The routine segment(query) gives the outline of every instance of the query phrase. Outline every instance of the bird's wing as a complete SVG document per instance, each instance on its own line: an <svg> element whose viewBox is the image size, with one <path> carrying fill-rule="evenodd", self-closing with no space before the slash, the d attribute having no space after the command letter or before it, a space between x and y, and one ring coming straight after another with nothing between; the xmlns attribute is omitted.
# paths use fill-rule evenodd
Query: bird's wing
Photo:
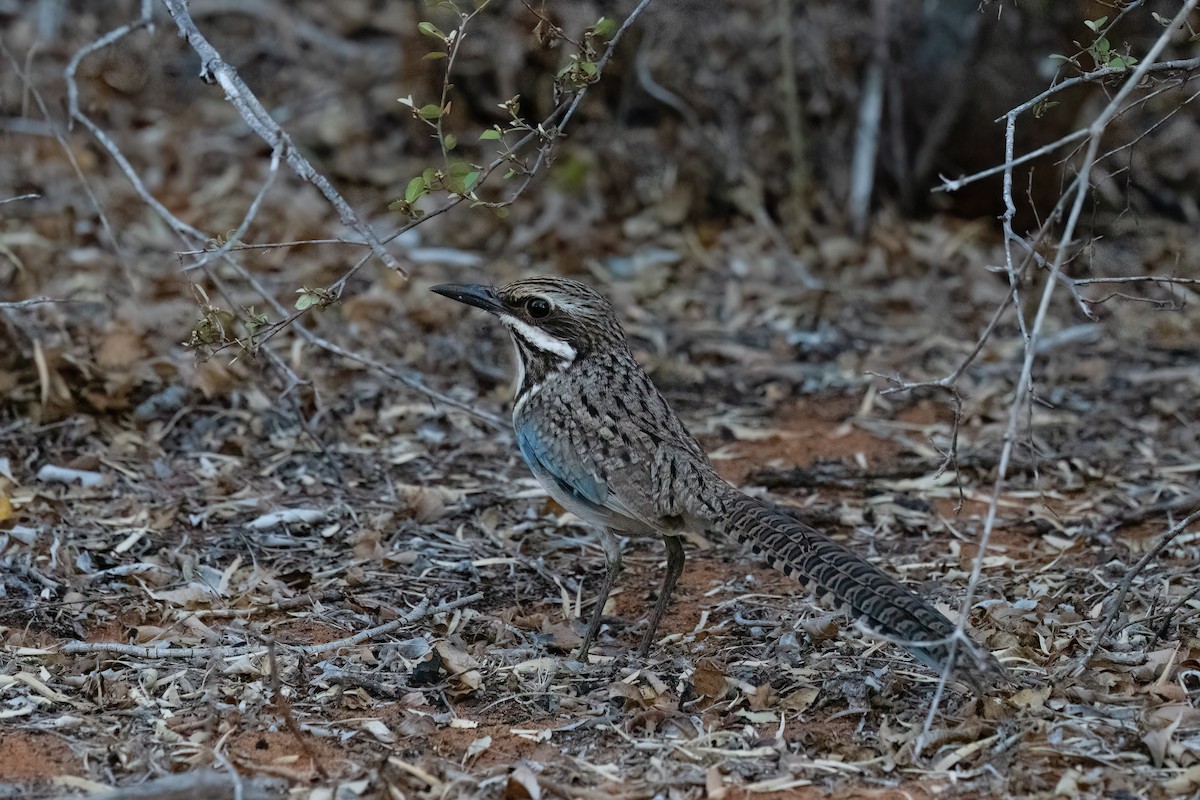
<svg viewBox="0 0 1200 800"><path fill-rule="evenodd" d="M574 452L571 437L545 435L533 424L517 426L516 433L518 445L523 456L537 477L555 494L554 487L567 497L564 506L585 520L636 533L647 526L641 515L634 512L618 494L611 491L590 454Z"/></svg>

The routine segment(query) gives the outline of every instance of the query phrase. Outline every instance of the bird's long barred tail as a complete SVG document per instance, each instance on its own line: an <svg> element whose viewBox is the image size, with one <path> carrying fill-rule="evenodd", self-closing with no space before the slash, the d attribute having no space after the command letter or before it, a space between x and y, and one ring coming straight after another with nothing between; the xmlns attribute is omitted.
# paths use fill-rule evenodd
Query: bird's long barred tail
<svg viewBox="0 0 1200 800"><path fill-rule="evenodd" d="M774 506L730 488L723 496L723 511L714 522L714 527L745 544L766 558L771 566L796 580L819 597L831 596L839 607L877 633L904 642L935 642L949 639L956 628L948 619L911 591L867 561ZM957 660L961 674L976 683L981 676L989 683L1003 675L1003 670L991 655L970 643L959 640ZM906 646L921 663L941 672L951 656L949 643Z"/></svg>

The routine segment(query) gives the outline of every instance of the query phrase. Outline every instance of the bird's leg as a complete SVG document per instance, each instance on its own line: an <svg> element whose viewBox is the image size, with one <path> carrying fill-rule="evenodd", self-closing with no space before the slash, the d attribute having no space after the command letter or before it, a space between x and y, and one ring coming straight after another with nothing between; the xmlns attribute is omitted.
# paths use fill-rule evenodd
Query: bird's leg
<svg viewBox="0 0 1200 800"><path fill-rule="evenodd" d="M680 536L668 534L664 536L667 555L667 568L657 602L650 618L648 628L644 636L638 652L640 658L646 657L654 640L656 629L669 603L669 599L677 581L683 571L685 560L685 551Z"/></svg>
<svg viewBox="0 0 1200 800"><path fill-rule="evenodd" d="M601 543L604 549L606 558L606 573L591 617L576 659L588 664L588 650L599 628L607 600L622 568L622 561L619 541L612 531L603 526L600 530Z"/></svg>

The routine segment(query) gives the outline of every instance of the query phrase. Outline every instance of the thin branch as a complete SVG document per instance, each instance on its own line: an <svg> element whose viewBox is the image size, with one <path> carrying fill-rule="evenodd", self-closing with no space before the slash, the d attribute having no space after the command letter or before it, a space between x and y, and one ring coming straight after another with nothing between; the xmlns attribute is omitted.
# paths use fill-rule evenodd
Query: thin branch
<svg viewBox="0 0 1200 800"><path fill-rule="evenodd" d="M642 0L626 18L609 41L607 49L596 63L595 79L589 84L579 88L570 100L564 100L541 122L480 171L474 187L481 187L498 168L510 163L513 155L535 141L543 142L533 165L526 171L525 179L505 201L481 204L493 208L509 206L524 193L545 162L591 85L599 80L623 36L637 18L649 5L652 0ZM448 198L441 206L402 226L384 239L389 242L415 227L443 214L470 198L465 194L455 194ZM339 298L347 283L368 259L362 258L326 289L333 298Z"/></svg>
<svg viewBox="0 0 1200 800"><path fill-rule="evenodd" d="M94 642L72 641L65 644L60 652L66 655L97 653L108 653L142 659L171 658L225 658L243 655L260 655L267 652L267 648L259 645L181 648L144 646L113 642ZM428 598L422 599L410 612L395 620L366 630L347 638L322 644L302 646L282 646L288 651L305 654L323 652L356 645L387 634L426 617L456 609L482 599L483 593L477 592L455 600L443 602L430 609Z"/></svg>
<svg viewBox="0 0 1200 800"><path fill-rule="evenodd" d="M37 305L48 304L77 302L77 301L66 299L59 299L43 296L40 296L20 301L4 302L0 302L0 309L19 309Z"/></svg>
<svg viewBox="0 0 1200 800"><path fill-rule="evenodd" d="M137 30L152 26L148 2L143 5L143 17L113 30L76 52L65 71L70 117L83 125L115 161L138 195L186 243L204 243L210 236L178 218L151 193L136 170L113 140L92 120L80 110L78 86L75 75L83 58ZM254 198L234 237L217 251L202 251L206 256L197 266L204 267L210 278L219 284L218 276L206 267L209 261L219 257L252 286L284 321L265 330L259 340L261 344L300 316L301 312L291 313L274 299L270 292L229 255L231 250L244 249L237 245L237 239L247 231L277 173L278 159L289 152L286 139L278 139L273 143L272 166L267 179ZM426 386L418 379L337 347L297 325L296 330L315 345L365 364L440 403L463 410L493 425L502 424L495 416L473 409L468 405ZM284 374L288 390L302 383L292 370L268 351L268 359ZM228 292L221 291L231 307L235 306ZM359 266L369 260L369 254L359 262Z"/></svg>
<svg viewBox="0 0 1200 800"><path fill-rule="evenodd" d="M316 170L294 145L288 134L277 124L233 68L224 61L219 53L200 32L191 18L186 0L162 0L180 31L201 59L201 78L206 81L216 81L226 93L226 98L235 108L249 127L272 147L282 144L286 161L297 175L314 186L338 212L342 222L361 236L371 247L373 254L386 266L403 275L408 274L385 248L372 227L364 222L328 180Z"/></svg>
<svg viewBox="0 0 1200 800"><path fill-rule="evenodd" d="M25 71L9 51L3 40L0 40L0 50L10 62L15 73L24 85L36 104L44 119L51 135L63 151L90 202L113 249L119 254L121 247L103 206L78 160L73 149L67 141L59 125L51 114L41 92L32 84Z"/></svg>
<svg viewBox="0 0 1200 800"><path fill-rule="evenodd" d="M0 199L0 206L15 202L27 200L40 199L42 195L37 193L28 193L8 198Z"/></svg>
<svg viewBox="0 0 1200 800"><path fill-rule="evenodd" d="M1055 288L1061 285L1057 277L1061 272L1090 187L1089 177L1098 157L1102 134L1121 110L1125 101L1151 68L1166 45L1172 32L1184 22L1200 0L1186 0L1172 22L1156 40L1143 60L1087 128L1088 145L1078 172L1072 184L1073 200L1035 315L1027 333L1021 369L1010 408L994 482L983 526L977 541L977 548L955 631L955 638L966 642L965 625L976 596L991 536L995 528L1001 496L1005 484L1023 413L1032 414L1033 383L1032 373L1042 329L1047 318ZM1015 212L1011 197L1012 151L1015 134L1015 119L1020 110L1014 110L1003 116L1006 122L1005 215L1006 233ZM918 750L931 734L936 702L931 709L918 740ZM1011 278L1016 278L1012 268L1010 244L1006 235L1006 253L1010 259L1007 266ZM938 700L947 676L943 675L939 683ZM1029 108L1028 102L1018 109Z"/></svg>
<svg viewBox="0 0 1200 800"><path fill-rule="evenodd" d="M953 388L961 376L980 354L1006 312L1012 305L1007 297L998 304L991 318L976 341L971 351L950 374L938 379L915 382L907 382L895 377L889 377L873 373L868 373L897 384L882 391L883 395L910 391L915 389L928 387Z"/></svg>
<svg viewBox="0 0 1200 800"><path fill-rule="evenodd" d="M207 236L176 217L148 190L140 176L121 151L105 132L80 110L78 84L75 76L82 59L92 53L118 41L125 36L142 28L152 29L153 23L148 0L142 5L142 13L138 20L113 30L77 51L71 59L64 73L68 97L68 112L71 119L82 124L115 161L141 199L183 239L195 238L202 242Z"/></svg>
<svg viewBox="0 0 1200 800"><path fill-rule="evenodd" d="M238 226L228 238L226 242L215 250L205 252L200 259L187 267L188 270L197 269L206 269L209 264L215 260L224 258L227 253L236 248L237 243L247 232L258 212L265 197L273 186L277 177L285 142L279 138L273 146L268 174L256 194Z"/></svg>
<svg viewBox="0 0 1200 800"><path fill-rule="evenodd" d="M1189 285L1200 285L1200 278L1183 278L1171 276L1130 276L1128 277L1101 277L1077 279L1073 279L1074 284L1079 285L1127 283L1155 283Z"/></svg>
<svg viewBox="0 0 1200 800"><path fill-rule="evenodd" d="M955 179L939 176L943 184L934 191L954 192L980 180L997 174L1055 151L1067 144L1082 140L1091 134L1089 127L1071 132L1050 143L1015 158L1010 155L1005 162L985 170ZM1106 67L1062 82L1053 86L1032 99L1012 109L994 121L1014 119L1050 96L1067 88L1086 82L1101 80L1114 75L1129 74L1131 70ZM1146 72L1180 71L1189 72L1200 68L1200 57L1191 59L1163 62L1153 66L1148 70L1141 70L1144 61L1134 71L1143 76Z"/></svg>
<svg viewBox="0 0 1200 800"><path fill-rule="evenodd" d="M1127 68L1112 68L1104 67L1060 82L994 120L998 122L1013 113L1020 114L1034 107L1046 99L1063 90L1082 83L1098 81L1116 75L1128 75L1131 71ZM1146 69L1141 68L1147 62L1137 65L1138 81L1146 74L1168 71L1192 72L1200 68L1200 56L1189 59L1159 62ZM1167 29L1168 34L1174 27L1174 21Z"/></svg>
<svg viewBox="0 0 1200 800"><path fill-rule="evenodd" d="M368 243L341 238L332 239L314 239L283 242L274 242L258 244L249 244L239 241L234 244L233 250L268 250L281 248L330 244L369 247ZM176 256L193 256L213 252L209 248L174 252ZM194 266L188 265L183 268L189 271Z"/></svg>
<svg viewBox="0 0 1200 800"><path fill-rule="evenodd" d="M976 593L990 536L995 527L1000 495L1007 475L1008 466L1016 440L1021 411L1026 405L1027 396L1032 393L1032 371L1037 352L1037 343L1048 313L1054 290L1060 283L1054 278L1060 273L1068 251L1067 244L1072 240L1089 188L1088 176L1096 161L1102 134L1121 108L1125 100L1151 68L1166 45L1172 31L1184 21L1200 0L1186 0L1170 26L1158 38L1144 59L1087 129L1090 141L1075 182L1074 200L1060 239L1060 245L1050 269L1050 280L1046 281L1029 334L1016 393L1011 407L995 481L971 574L963 604L964 611L969 611ZM962 630L965 614L960 616L958 628ZM1014 112L1009 112L1007 119L1014 120Z"/></svg>
<svg viewBox="0 0 1200 800"><path fill-rule="evenodd" d="M357 362L400 383L420 392L436 402L461 410L487 423L497 430L510 430L511 423L494 415L480 410L469 404L444 394L425 385L419 378L392 368L379 361L345 349L315 334L301 326L297 326L297 331L309 342L331 353L346 359Z"/></svg>
<svg viewBox="0 0 1200 800"><path fill-rule="evenodd" d="M1174 526L1148 551L1142 557L1133 568L1127 571L1117 591L1106 603L1103 621L1094 635L1091 645L1075 667L1072 674L1077 676L1085 670L1111 628L1136 577L1140 575L1149 563L1159 556L1167 546L1193 523L1200 518L1200 507Z"/></svg>

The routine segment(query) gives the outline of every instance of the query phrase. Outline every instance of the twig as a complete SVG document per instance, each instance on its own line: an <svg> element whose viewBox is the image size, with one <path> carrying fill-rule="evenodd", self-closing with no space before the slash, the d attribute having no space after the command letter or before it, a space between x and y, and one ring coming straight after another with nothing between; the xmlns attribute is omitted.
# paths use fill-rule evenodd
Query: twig
<svg viewBox="0 0 1200 800"><path fill-rule="evenodd" d="M40 199L42 195L37 193L27 193L20 195L4 199L0 199L0 206L15 202L36 199Z"/></svg>
<svg viewBox="0 0 1200 800"><path fill-rule="evenodd" d="M272 147L282 145L286 161L297 175L314 186L338 212L342 223L351 228L369 244L374 255L386 266L403 275L407 273L385 248L372 227L364 222L328 180L318 172L293 144L289 136L273 119L235 70L224 61L220 54L202 34L191 18L186 0L161 0L181 32L201 60L201 76L204 81L216 81L226 93L226 97L250 128Z"/></svg>
<svg viewBox="0 0 1200 800"><path fill-rule="evenodd" d="M52 298L44 296L40 296L20 301L10 301L0 302L0 308L5 309L19 309L37 305L48 304L78 302L73 300Z"/></svg>
<svg viewBox="0 0 1200 800"><path fill-rule="evenodd" d="M407 625L420 618L462 607L483 598L483 592L476 592L456 600L442 603L432 610L428 610L428 599L423 599L411 612L399 618L343 639L321 644L293 647L294 651L305 654L320 654L346 647L351 647L375 638L386 635Z"/></svg>
<svg viewBox="0 0 1200 800"><path fill-rule="evenodd" d="M498 168L511 162L512 156L534 141L542 141L535 163L525 172L525 178L506 200L495 202L478 202L484 206L495 208L509 206L524 193L544 163L549 153L592 83L578 89L571 99L562 101L545 119L482 169L472 189L481 187ZM385 238L384 242L390 242L412 229L448 212L469 198L468 194L453 194L438 207L400 227ZM596 63L595 81L600 79L604 69L624 34L652 0L641 0L613 35L604 54ZM335 300L340 298L347 284L370 258L364 256L351 266L345 273L326 288L326 292ZM421 391L428 393L423 387Z"/></svg>
<svg viewBox="0 0 1200 800"><path fill-rule="evenodd" d="M154 778L137 785L123 786L102 794L90 795L91 800L195 800L199 798L230 798L239 788L242 792L242 800L271 800L279 797L278 787L271 785L271 779L260 777L252 779L243 783L237 775L210 769L199 769L183 773Z"/></svg>
<svg viewBox="0 0 1200 800"><path fill-rule="evenodd" d="M64 73L68 94L69 116L83 125L114 160L141 199L187 243L203 243L209 239L208 234L195 228L177 217L152 194L121 150L105 132L80 110L78 84L74 76L83 58L141 28L149 28L152 24L148 0L143 3L141 18L113 30L76 52ZM263 331L260 341L265 341L300 316L300 312L291 313L275 300L269 291L229 256L231 250L241 249L236 240L246 232L277 172L277 159L291 152L285 137L273 141L272 166L267 179L252 202L234 237L217 251L206 251L201 266L218 256L252 286L283 320ZM418 379L387 367L365 357L353 356L353 360L366 364L437 402L464 410L494 425L501 426L498 419L428 387ZM269 360L282 371L287 382L286 391L302 383L292 370L268 349L264 348ZM340 355L349 353L316 336L303 327L296 326L300 334L317 346ZM219 276L206 268L209 277L220 286ZM231 307L235 305L227 292L221 290ZM363 258L354 269L368 261L368 256ZM276 130L284 137L283 131L276 126Z"/></svg>
<svg viewBox="0 0 1200 800"><path fill-rule="evenodd" d="M1020 114L1034 107L1047 98L1067 88L1086 82L1092 82L1116 75L1128 75L1131 71L1127 68L1115 68L1103 67L1076 77L1063 80L1008 112ZM1188 72L1200 69L1200 56L1189 59L1159 62L1144 69L1145 61L1137 65L1138 83L1145 74L1152 72L1177 71ZM1174 19L1166 30L1167 34L1177 26ZM1003 116L993 121L999 122Z"/></svg>
<svg viewBox="0 0 1200 800"><path fill-rule="evenodd" d="M1074 183L1075 189L1074 200L1060 239L1060 244L1050 268L1050 279L1046 281L1034 319L1030 328L1024 357L1004 436L995 482L963 604L964 611L969 611L976 593L990 536L995 526L1000 497L1017 434L1021 412L1032 392L1032 371L1037 352L1037 341L1047 316L1054 290L1060 283L1054 279L1059 273L1067 256L1067 244L1072 240L1089 188L1088 177L1098 154L1102 133L1119 111L1124 101L1139 83L1164 48L1172 30L1181 25L1200 0L1187 0L1169 27L1160 35L1143 60L1087 129L1090 139L1087 150ZM1012 136L1016 110L1008 113L1008 136ZM966 614L961 614L957 629L962 630ZM1011 166L1005 182L1011 187ZM1017 109L1029 108L1028 103Z"/></svg>
<svg viewBox="0 0 1200 800"><path fill-rule="evenodd" d="M1134 580L1166 547L1195 521L1200 518L1200 508L1198 508L1174 526L1148 551L1142 557L1133 568L1127 571L1116 593L1106 602L1104 618L1088 649L1074 669L1072 674L1077 676L1085 670L1111 628L1131 587Z"/></svg>
<svg viewBox="0 0 1200 800"><path fill-rule="evenodd" d="M957 191L972 183L1000 173L1054 151L1066 144L1084 139L1090 135L1090 127L1074 131L1017 158L1010 156L1002 164L955 179L939 176L943 184L934 191ZM1116 75L1128 75L1131 70L1105 67L1058 83L1031 99L1014 108L995 120L997 122L1018 116L1054 94L1081 83L1097 81ZM1148 72L1179 71L1187 72L1200 69L1200 57L1190 59L1161 62L1146 70L1140 69L1146 62L1137 65L1138 78Z"/></svg>
<svg viewBox="0 0 1200 800"><path fill-rule="evenodd" d="M391 378L404 385L421 392L432 400L468 413L490 425L497 430L507 430L511 427L510 423L492 414L480 410L469 404L426 386L418 377L395 369L375 359L345 349L317 335L306 328L299 326L296 330L309 342L331 353L346 359L357 362Z"/></svg>
<svg viewBox="0 0 1200 800"><path fill-rule="evenodd" d="M245 235L257 214L266 195L273 186L278 174L281 156L286 142L281 138L274 141L268 173L237 228L229 235L226 242L215 250L205 252L199 260L185 267L185 271L196 269L206 269L211 262L217 259L223 259L227 253L236 248L238 242Z"/></svg>
<svg viewBox="0 0 1200 800"><path fill-rule="evenodd" d="M641 0L622 23L609 41L608 47L596 64L595 81L579 88L569 100L563 100L543 121L506 149L505 153L495 159L482 169L474 187L481 187L499 167L510 163L511 156L535 141L543 141L533 165L526 170L524 180L504 201L480 203L486 207L497 208L512 205L526 190L543 165L589 89L599 79L623 36L637 18L649 5L652 0ZM384 240L391 241L413 228L447 212L468 199L467 194L456 194L448 198L441 206L402 226ZM335 298L340 297L345 285L366 262L364 257L326 289Z"/></svg>
<svg viewBox="0 0 1200 800"><path fill-rule="evenodd" d="M290 247L330 244L369 247L368 243L342 238L332 239L314 239L283 242L273 242L258 244L250 244L238 241L232 249L237 250L266 250ZM175 256L187 256L202 255L213 250L207 249L175 251Z"/></svg>
<svg viewBox="0 0 1200 800"><path fill-rule="evenodd" d="M1182 25L1200 0L1186 0L1170 24L1155 41L1143 60L1087 128L1088 145L1073 184L1074 198L1033 320L1028 330L1021 369L1008 418L995 479L983 527L978 538L977 549L955 632L966 641L965 624L978 589L991 535L995 528L1001 494L1007 477L1008 466L1018 437L1019 424L1024 410L1029 408L1033 393L1032 373L1038 350L1037 346L1061 271L1090 187L1089 177L1096 162L1103 132L1120 111L1124 102L1151 68L1166 45L1173 30ZM1012 206L1012 155L1016 115L1031 105L1027 103L1006 114L1006 167L1004 177L1006 210L1005 217L1006 233L1015 210ZM931 731L934 705L924 725L918 744L925 742ZM1007 266L1012 276L1011 261Z"/></svg>
<svg viewBox="0 0 1200 800"><path fill-rule="evenodd" d="M329 779L328 773L301 730L291 710L290 700L281 689L281 680L279 666L276 657L276 642L273 636L263 637L267 646L268 668L271 691L275 701L276 711L284 720L285 726L297 745L309 759L315 771L324 779Z"/></svg>
<svg viewBox="0 0 1200 800"><path fill-rule="evenodd" d="M1183 278L1171 276L1130 276L1128 277L1101 277L1076 279L1072 281L1077 285L1108 284L1119 283L1160 283L1184 285L1200 285L1200 278Z"/></svg>
<svg viewBox="0 0 1200 800"><path fill-rule="evenodd" d="M547 25L550 30L549 32L551 37L560 38L576 47L578 49L582 49L582 43L566 35L563 29L546 16L537 10L526 0L520 0L526 9L536 17L541 22Z"/></svg>
<svg viewBox="0 0 1200 800"><path fill-rule="evenodd" d="M1169 608L1159 614L1164 619L1155 632L1155 644L1164 636L1172 618L1179 613L1181 609L1200 594L1200 585L1196 585L1193 589L1176 603Z"/></svg>
<svg viewBox="0 0 1200 800"><path fill-rule="evenodd" d="M181 648L141 646L114 642L89 642L73 641L65 644L60 652L67 655L105 652L142 659L177 658L189 659L214 657L223 658L250 654L260 655L266 652L266 648L253 645ZM430 609L428 598L422 599L410 612L395 620L363 631L345 639L318 645L285 647L288 651L307 654L319 653L359 644L373 638L384 635L425 617L462 607L481 599L484 594L477 592L455 600L441 603Z"/></svg>
<svg viewBox="0 0 1200 800"><path fill-rule="evenodd" d="M34 86L2 40L0 40L0 50L10 62L15 73L26 87L46 122L50 134L55 140L65 155L98 217L111 245L119 254L120 246L103 206L95 192L76 156L75 150L67 141L59 125L51 114L41 92ZM10 199L5 202L40 196L33 194Z"/></svg>

